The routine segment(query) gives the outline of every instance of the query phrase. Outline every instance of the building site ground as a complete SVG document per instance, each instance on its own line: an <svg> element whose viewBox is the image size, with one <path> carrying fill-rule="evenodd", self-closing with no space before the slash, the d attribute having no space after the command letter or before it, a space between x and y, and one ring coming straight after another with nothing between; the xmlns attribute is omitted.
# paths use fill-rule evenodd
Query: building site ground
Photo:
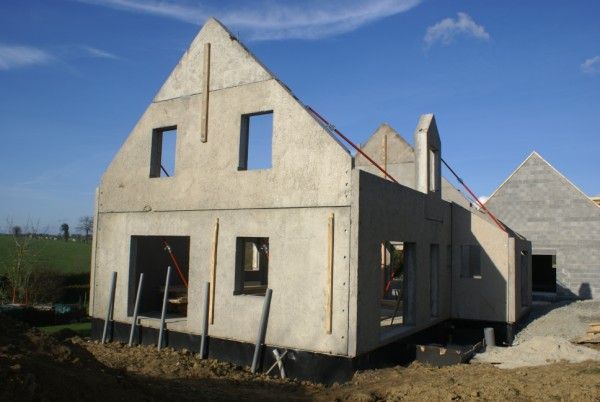
<svg viewBox="0 0 600 402"><path fill-rule="evenodd" d="M198 360L195 351L164 349L159 353L153 346L128 347L120 343L101 344L65 330L52 336L6 317L0 317L0 400L116 400L141 401L164 400L342 400L368 401L397 400L600 400L600 360L596 360L599 353L586 345L568 344L586 354L580 363L553 362L553 354L540 366L503 369L489 363L474 363L437 368L415 362L406 367L401 366L358 372L350 382L329 386L251 374L247 368L210 360ZM578 337L588 322L598 321L600 302L589 301L537 306L530 321L517 338L517 347L501 348L496 357L509 356L512 350L542 338L550 333L561 342ZM569 360L574 356L566 354L558 357ZM554 348L548 347L549 354Z"/></svg>

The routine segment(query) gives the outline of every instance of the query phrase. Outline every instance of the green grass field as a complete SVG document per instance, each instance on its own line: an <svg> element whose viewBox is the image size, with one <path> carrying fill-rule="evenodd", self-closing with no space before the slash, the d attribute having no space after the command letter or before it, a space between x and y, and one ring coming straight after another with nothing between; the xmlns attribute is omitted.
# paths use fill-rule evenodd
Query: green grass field
<svg viewBox="0 0 600 402"><path fill-rule="evenodd" d="M43 327L37 327L41 330L49 334L53 334L58 332L64 329L69 329L75 332L82 337L89 337L91 334L91 322L84 322L82 323L78 323L62 325L58 325Z"/></svg>
<svg viewBox="0 0 600 402"><path fill-rule="evenodd" d="M79 241L71 241L35 239L31 242L31 246L37 256L35 266L44 269L54 270L65 274L82 273L90 272L91 249L91 242L86 243ZM13 251L13 238L9 235L0 235L0 274L5 273L7 261L10 261Z"/></svg>

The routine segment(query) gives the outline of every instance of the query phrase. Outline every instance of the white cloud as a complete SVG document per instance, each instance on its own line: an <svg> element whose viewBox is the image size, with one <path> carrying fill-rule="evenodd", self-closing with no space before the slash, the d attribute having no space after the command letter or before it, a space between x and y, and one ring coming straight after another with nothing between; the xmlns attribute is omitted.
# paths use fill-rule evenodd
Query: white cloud
<svg viewBox="0 0 600 402"><path fill-rule="evenodd" d="M450 18L446 18L442 20L434 25L428 27L424 39L427 48L438 42L444 45L448 45L452 43L457 36L470 36L485 41L489 40L490 36L483 26L478 24L467 14L463 12L459 12L456 19Z"/></svg>
<svg viewBox="0 0 600 402"><path fill-rule="evenodd" d="M600 56L596 56L586 60L585 61L581 66L582 71L587 74L593 74L600 73Z"/></svg>
<svg viewBox="0 0 600 402"><path fill-rule="evenodd" d="M116 60L121 58L107 51L97 48L89 46L81 46L81 48L85 53L87 56L97 58L114 59Z"/></svg>
<svg viewBox="0 0 600 402"><path fill-rule="evenodd" d="M202 24L209 16L214 16L236 31L240 31L244 37L253 40L304 39L318 39L353 31L374 21L406 11L418 5L422 0L337 0L324 1L313 0L284 4L266 0L252 2L244 8L224 8L218 9L191 3L184 0L75 0L80 2L99 5L127 11L143 13L166 17L194 24Z"/></svg>
<svg viewBox="0 0 600 402"><path fill-rule="evenodd" d="M13 46L0 44L0 70L8 70L16 68L34 65L47 64L53 61L54 57L49 53L43 50L37 48L26 46Z"/></svg>

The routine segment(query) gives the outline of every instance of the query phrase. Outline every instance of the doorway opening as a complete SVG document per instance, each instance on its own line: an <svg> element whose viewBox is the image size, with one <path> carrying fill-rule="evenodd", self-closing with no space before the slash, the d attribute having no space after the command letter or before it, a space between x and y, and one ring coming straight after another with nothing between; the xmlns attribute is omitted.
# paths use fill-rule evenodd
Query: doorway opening
<svg viewBox="0 0 600 402"><path fill-rule="evenodd" d="M143 283L138 312L140 316L156 318L160 316L164 293L167 292L167 317L172 318L181 318L187 316L188 295L187 283L189 276L189 260L190 238L186 236L131 236L128 300L128 315L133 315L135 300L140 274L144 273ZM168 265L172 267L168 289L164 289Z"/></svg>
<svg viewBox="0 0 600 402"><path fill-rule="evenodd" d="M556 293L556 255L541 255L532 255L532 291L539 292L547 292Z"/></svg>

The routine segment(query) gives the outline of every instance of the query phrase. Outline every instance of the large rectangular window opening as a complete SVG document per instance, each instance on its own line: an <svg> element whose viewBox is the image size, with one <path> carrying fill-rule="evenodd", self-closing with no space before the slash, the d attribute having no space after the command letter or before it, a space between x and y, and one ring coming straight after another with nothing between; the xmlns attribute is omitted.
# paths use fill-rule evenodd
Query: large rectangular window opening
<svg viewBox="0 0 600 402"><path fill-rule="evenodd" d="M480 279L482 276L481 271L481 247L478 245L461 245L461 278L471 278Z"/></svg>
<svg viewBox="0 0 600 402"><path fill-rule="evenodd" d="M380 328L414 324L415 314L415 297L416 293L415 284L416 246L414 243L408 243L397 241L385 241L381 243L380 288Z"/></svg>
<svg viewBox="0 0 600 402"><path fill-rule="evenodd" d="M176 149L177 130L176 126L154 129L152 134L150 178L167 177L175 175Z"/></svg>
<svg viewBox="0 0 600 402"><path fill-rule="evenodd" d="M268 111L252 114L242 115L241 122L239 170L246 170L269 169L272 167L272 153L273 111Z"/></svg>
<svg viewBox="0 0 600 402"><path fill-rule="evenodd" d="M188 290L186 286L189 276L189 260L190 238L186 236L131 236L128 300L128 314L132 316L140 274L144 272L144 277L138 313L142 316L156 318L160 317L164 293L167 292L167 318L187 317ZM171 266L171 271L169 287L165 290L165 281L168 266Z"/></svg>
<svg viewBox="0 0 600 402"><path fill-rule="evenodd" d="M236 258L235 287L234 294L238 295L241 294L265 295L268 284L269 256L269 239L264 237L238 237L236 243Z"/></svg>
<svg viewBox="0 0 600 402"><path fill-rule="evenodd" d="M556 293L556 255L544 255L534 254L532 257L532 290L538 292L545 292Z"/></svg>

